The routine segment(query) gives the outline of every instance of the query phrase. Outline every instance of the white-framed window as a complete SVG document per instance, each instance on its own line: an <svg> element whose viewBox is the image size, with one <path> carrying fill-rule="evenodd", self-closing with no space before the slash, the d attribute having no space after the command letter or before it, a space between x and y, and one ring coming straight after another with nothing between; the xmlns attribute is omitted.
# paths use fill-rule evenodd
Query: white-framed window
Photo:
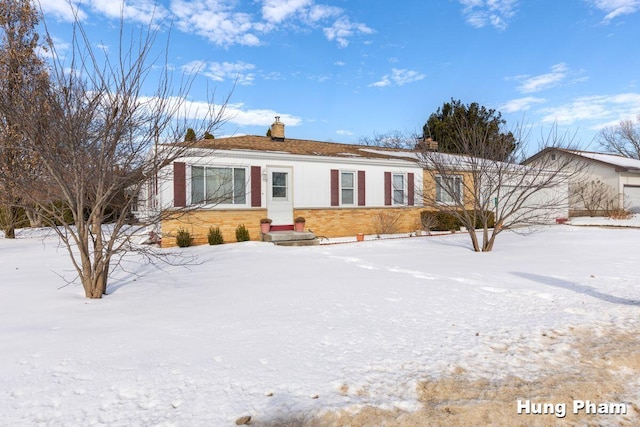
<svg viewBox="0 0 640 427"><path fill-rule="evenodd" d="M355 172L351 171L340 171L340 205L354 205L355 203L356 192L355 187L356 180L355 176Z"/></svg>
<svg viewBox="0 0 640 427"><path fill-rule="evenodd" d="M246 168L218 167L191 166L191 204L246 204Z"/></svg>
<svg viewBox="0 0 640 427"><path fill-rule="evenodd" d="M462 188L463 178L461 175L456 175L452 176L436 176L436 202L444 204L462 204L463 186Z"/></svg>
<svg viewBox="0 0 640 427"><path fill-rule="evenodd" d="M402 205L406 204L406 179L405 174L393 173L392 176L392 200L394 205Z"/></svg>

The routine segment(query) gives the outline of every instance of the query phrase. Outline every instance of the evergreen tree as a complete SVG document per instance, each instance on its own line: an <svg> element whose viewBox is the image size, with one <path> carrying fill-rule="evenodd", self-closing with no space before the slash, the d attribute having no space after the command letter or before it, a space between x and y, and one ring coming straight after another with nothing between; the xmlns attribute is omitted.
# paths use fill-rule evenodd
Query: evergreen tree
<svg viewBox="0 0 640 427"><path fill-rule="evenodd" d="M191 142L196 141L197 137L195 132L192 128L188 128L185 135L184 141L187 142Z"/></svg>
<svg viewBox="0 0 640 427"><path fill-rule="evenodd" d="M512 132L506 132L502 130L506 122L496 110L484 107L475 102L465 106L460 100L451 99L451 102L445 102L436 112L431 115L423 127L423 138L431 138L438 143L438 151L455 154L471 154L464 151L464 145L460 143L460 131L472 131L477 135L485 135L483 139L484 143L496 146L499 150L488 150L492 153L496 153L499 158L492 160L500 160L505 161L509 159L511 154L517 148L517 142Z"/></svg>

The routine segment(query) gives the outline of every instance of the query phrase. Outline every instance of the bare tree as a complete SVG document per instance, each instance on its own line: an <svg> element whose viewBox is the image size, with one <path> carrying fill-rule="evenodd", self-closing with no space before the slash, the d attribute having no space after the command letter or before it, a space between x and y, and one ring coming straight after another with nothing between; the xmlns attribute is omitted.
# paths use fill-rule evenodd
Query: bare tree
<svg viewBox="0 0 640 427"><path fill-rule="evenodd" d="M152 24L136 33L127 36L121 19L118 54L106 56L94 51L81 25L76 19L72 36L72 52L65 58L59 57L52 43L51 83L46 92L48 102L23 109L24 102L2 103L2 110L17 126L25 142L22 148L24 157L37 155L42 168L40 188L50 196L43 198L36 193L27 193L29 204L37 206L49 218L62 226L53 228L65 245L87 298L100 298L106 293L109 275L120 254L130 248L131 229L128 225L134 197L146 183L154 180L157 172L190 149L197 141L166 145L157 150L161 142L179 141L187 128L197 128L200 134L211 132L223 123L228 98L216 109L211 102L205 118L196 123L189 122L185 109L185 100L191 84L191 79L181 80L181 85L174 90L166 63L156 64L154 52L158 32ZM21 190L33 185L29 180L16 180L4 173L2 180ZM156 223L160 220L161 211L146 220ZM162 69L158 78L152 73Z"/></svg>
<svg viewBox="0 0 640 427"><path fill-rule="evenodd" d="M616 126L606 127L600 131L598 141L601 148L608 152L622 155L629 158L640 159L640 115L638 115L634 124L633 120L623 120Z"/></svg>
<svg viewBox="0 0 640 427"><path fill-rule="evenodd" d="M506 229L548 222L568 209L568 183L573 171L573 159L565 158L557 159L543 155L534 166L524 166L518 162L523 158L524 135L517 138L518 143L514 151L512 145L488 144L486 139L491 137L487 130L474 125L463 117L455 121L457 138L453 139L456 151L465 155L457 155L425 151L420 154L421 163L425 170L426 182L423 196L426 205L438 212L444 212L454 217L468 230L474 251L492 251L497 235ZM541 147L553 147L566 146L568 138L559 136L554 130L541 141ZM481 240L476 232L476 228L480 230Z"/></svg>
<svg viewBox="0 0 640 427"><path fill-rule="evenodd" d="M29 103L42 103L46 101L41 96L47 89L49 76L46 71L44 63L35 52L39 47L39 36L35 30L39 20L39 14L30 0L0 1L0 31L2 37L0 47L0 102L23 111L30 108ZM19 129L19 121L2 110L0 114L0 173L7 176L36 178L39 168L38 156L26 156L23 147L25 140ZM15 238L15 227L25 220L25 210L21 205L24 198L24 189L18 189L13 183L0 180L0 227L4 232L6 238ZM29 216L34 217L31 210L26 211Z"/></svg>
<svg viewBox="0 0 640 427"><path fill-rule="evenodd" d="M384 133L374 133L372 137L362 137L358 139L359 143L363 145L397 149L410 149L414 148L418 136L415 134L404 133L399 131L389 131Z"/></svg>

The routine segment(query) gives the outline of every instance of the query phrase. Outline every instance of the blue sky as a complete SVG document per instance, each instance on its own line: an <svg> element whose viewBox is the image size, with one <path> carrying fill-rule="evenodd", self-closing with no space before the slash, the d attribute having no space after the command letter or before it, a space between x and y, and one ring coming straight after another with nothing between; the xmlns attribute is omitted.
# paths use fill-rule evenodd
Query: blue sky
<svg viewBox="0 0 640 427"><path fill-rule="evenodd" d="M285 124L287 137L350 143L388 131L418 132L430 114L452 97L466 103L476 102L502 112L510 129L524 123L530 131L532 145L556 123L560 131L574 134L584 149L597 149L594 139L600 128L640 115L640 0L425 0L421 1L341 0L128 0L122 12L128 27L148 22L152 15L162 19L161 37L170 33L169 64L177 73L199 71L190 95L191 103L207 102L206 87L215 88L218 95L227 94L237 80L228 108L230 120L216 135L247 134L263 135L277 114ZM72 1L93 44L116 50L121 4L112 0ZM67 0L40 0L45 19L61 53L70 42L70 8Z"/></svg>

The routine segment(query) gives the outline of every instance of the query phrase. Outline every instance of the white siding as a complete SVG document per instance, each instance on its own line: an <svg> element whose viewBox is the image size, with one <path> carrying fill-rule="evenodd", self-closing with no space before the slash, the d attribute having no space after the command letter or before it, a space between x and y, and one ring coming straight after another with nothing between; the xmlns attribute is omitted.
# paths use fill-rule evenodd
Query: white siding
<svg viewBox="0 0 640 427"><path fill-rule="evenodd" d="M248 154L216 151L209 157L186 157L178 160L187 164L187 203L190 199L190 165L233 167L248 167L247 181L250 179L250 166L260 166L262 174L269 167L293 167L293 184L294 208L320 208L331 207L331 197L330 174L332 169L357 172L365 170L366 184L366 207L384 207L384 173L414 173L414 181L416 188L415 204L420 202L419 194L423 180L423 170L416 164L405 160L331 158L318 156L295 156L287 154L252 152ZM163 208L171 208L173 204L173 178L172 167L167 167L161 175L160 198ZM266 207L266 182L262 180L261 207ZM250 208L251 194L248 194L246 206L225 206L225 208ZM251 185L247 182L247 191L250 192ZM354 204L357 206L357 190Z"/></svg>

